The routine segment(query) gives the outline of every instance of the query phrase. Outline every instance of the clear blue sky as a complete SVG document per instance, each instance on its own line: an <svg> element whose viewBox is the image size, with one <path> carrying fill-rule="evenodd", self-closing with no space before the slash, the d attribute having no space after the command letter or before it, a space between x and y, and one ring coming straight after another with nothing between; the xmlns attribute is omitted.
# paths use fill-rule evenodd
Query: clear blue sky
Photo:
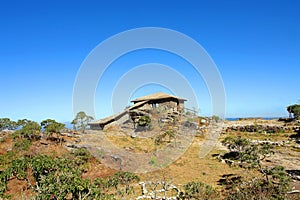
<svg viewBox="0 0 300 200"><path fill-rule="evenodd" d="M245 117L262 116L266 117L287 116L285 108L288 104L297 103L300 98L300 11L300 2L296 0L247 0L175 1L147 0L125 1L58 1L50 0L40 1L2 0L0 4L0 85L1 89L0 112L0 117L8 117L14 120L21 118L27 118L38 121L47 118L54 118L60 121L69 121L73 119L72 101L73 84L81 64L88 54L102 41L113 35L126 30L141 27L162 27L179 31L193 38L203 46L215 62L222 76L227 96L226 117ZM136 65L151 62L163 62L172 66L175 58L165 53L161 56L155 51L137 53L136 56L129 54L126 62L120 59L119 63L128 63L128 69ZM105 87L113 88L115 83L108 80L114 80L118 70L116 66L111 68L112 72L107 72ZM209 100L204 93L203 99L199 100L201 113L209 115ZM96 117L101 117L111 114L106 110L101 110L101 106L96 103ZM207 92L205 84L199 83L198 93ZM97 93L95 102L100 102L101 96ZM144 87L149 91L154 91L153 87ZM198 94L199 99L203 94ZM98 89L103 86L99 84Z"/></svg>

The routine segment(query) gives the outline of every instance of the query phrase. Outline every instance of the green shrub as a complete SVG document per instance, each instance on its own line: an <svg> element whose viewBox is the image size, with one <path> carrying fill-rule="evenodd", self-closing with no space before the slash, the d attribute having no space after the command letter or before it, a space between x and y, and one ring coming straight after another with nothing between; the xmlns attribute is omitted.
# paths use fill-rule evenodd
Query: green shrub
<svg viewBox="0 0 300 200"><path fill-rule="evenodd" d="M74 153L73 152L75 158L74 159L76 164L78 165L82 165L84 164L92 157L89 151L85 148L79 148L75 150Z"/></svg>
<svg viewBox="0 0 300 200"><path fill-rule="evenodd" d="M254 178L251 180L246 180L241 177L228 177L224 183L226 187L225 199L229 200L233 199L237 200L254 199L266 200L273 199L288 199L286 194L289 189L291 179L287 174L282 166L276 166L276 167L269 169L265 171L268 177L266 178Z"/></svg>
<svg viewBox="0 0 300 200"><path fill-rule="evenodd" d="M191 200L189 199L198 200L217 199L221 198L220 197L219 193L213 187L209 185L207 185L201 182L190 182L186 184L183 187L184 190L180 198L182 199Z"/></svg>
<svg viewBox="0 0 300 200"><path fill-rule="evenodd" d="M13 145L13 150L16 151L27 151L32 144L30 140L29 142L29 140L24 138L25 139L20 139L16 141Z"/></svg>
<svg viewBox="0 0 300 200"><path fill-rule="evenodd" d="M149 162L148 161L149 165L155 166L157 163L157 158L155 157L151 157L150 161Z"/></svg>
<svg viewBox="0 0 300 200"><path fill-rule="evenodd" d="M237 200L254 199L267 200L274 199L272 200L283 199L287 199L286 193L279 187L270 182L263 179L254 179L250 181L243 181L238 184L230 190L226 190L225 200Z"/></svg>
<svg viewBox="0 0 300 200"><path fill-rule="evenodd" d="M23 157L21 157L17 159L12 161L12 167L11 165L12 175L13 175L17 177L18 179L22 179L21 180L26 178L26 173L28 166L29 168L30 163L30 159L22 156Z"/></svg>
<svg viewBox="0 0 300 200"><path fill-rule="evenodd" d="M1 172L0 175L0 197L5 197L4 194L4 193L7 189L7 182L11 175L11 173L12 173L10 168L8 169L7 169Z"/></svg>
<svg viewBox="0 0 300 200"><path fill-rule="evenodd" d="M133 191L132 183L138 181L139 177L132 173L128 172L119 172L105 179L98 178L92 184L91 180L82 178L83 169L82 166L78 165L78 160L67 157L57 158L45 155L41 155L29 157L21 156L17 158L9 152L3 155L0 155L0 170L0 199L2 198L7 199L8 197L4 195L7 189L7 184L8 180L15 178L26 181L31 187L35 193L34 199L40 200L49 199L70 199L74 200L79 199L102 199L106 200L124 197L124 195L129 194ZM85 149L81 148L76 150L73 155L81 160L79 161L86 162L91 157L90 153ZM29 171L31 171L35 184L31 185L29 181L31 174ZM27 139L23 139L19 141L24 141Z"/></svg>
<svg viewBox="0 0 300 200"><path fill-rule="evenodd" d="M141 116L138 121L138 125L141 126L148 126L151 122L151 118L148 116Z"/></svg>
<svg viewBox="0 0 300 200"><path fill-rule="evenodd" d="M25 138L31 141L38 140L41 136L41 132L40 134L41 128L41 126L37 123L32 121L28 121L22 128L22 129L15 131L15 132L12 137L15 138Z"/></svg>

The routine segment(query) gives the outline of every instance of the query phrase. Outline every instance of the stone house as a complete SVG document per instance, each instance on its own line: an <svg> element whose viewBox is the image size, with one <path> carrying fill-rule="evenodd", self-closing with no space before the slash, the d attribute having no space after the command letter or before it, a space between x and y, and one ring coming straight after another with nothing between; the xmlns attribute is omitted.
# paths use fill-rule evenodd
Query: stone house
<svg viewBox="0 0 300 200"><path fill-rule="evenodd" d="M94 122L89 123L91 129L96 129L101 130L107 125L112 124L119 125L124 123L129 120L130 122L130 120L134 122L138 119L139 116L148 115L148 113L152 110L160 108L160 109L176 111L176 112L180 112L184 110L184 103L186 100L182 98L161 92L156 93L152 94L132 100L133 105L127 108L123 111L114 115L108 117Z"/></svg>

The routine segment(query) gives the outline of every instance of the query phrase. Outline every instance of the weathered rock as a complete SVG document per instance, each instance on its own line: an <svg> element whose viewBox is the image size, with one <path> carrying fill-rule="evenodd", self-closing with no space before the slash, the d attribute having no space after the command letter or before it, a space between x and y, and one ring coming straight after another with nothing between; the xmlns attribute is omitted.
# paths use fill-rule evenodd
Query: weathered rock
<svg viewBox="0 0 300 200"><path fill-rule="evenodd" d="M50 144L46 141L41 141L40 144L44 145L48 145Z"/></svg>
<svg viewBox="0 0 300 200"><path fill-rule="evenodd" d="M70 143L66 143L65 146L69 148L79 148L76 144L72 143L74 144Z"/></svg>

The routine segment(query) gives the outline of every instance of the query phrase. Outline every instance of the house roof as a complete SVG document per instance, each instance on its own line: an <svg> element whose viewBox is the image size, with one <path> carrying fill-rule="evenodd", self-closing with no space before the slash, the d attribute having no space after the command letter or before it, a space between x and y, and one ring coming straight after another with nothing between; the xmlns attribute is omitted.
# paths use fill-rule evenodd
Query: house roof
<svg viewBox="0 0 300 200"><path fill-rule="evenodd" d="M173 98L180 100L182 100L186 101L187 100L173 95L172 95L161 92L157 92L157 93L152 94L142 97L132 100L131 102L139 102L143 101L156 100L160 99Z"/></svg>
<svg viewBox="0 0 300 200"><path fill-rule="evenodd" d="M108 117L92 122L88 123L91 124L107 124L113 121L115 121L115 119L122 115L123 115L128 112L128 111L140 106L141 105L145 104L148 101L143 101L139 102L135 104L130 107L129 107L123 111Z"/></svg>
<svg viewBox="0 0 300 200"><path fill-rule="evenodd" d="M127 113L127 110L125 110L123 111L108 117L92 122L88 123L91 124L107 124L113 121L121 115L125 115L123 114Z"/></svg>

